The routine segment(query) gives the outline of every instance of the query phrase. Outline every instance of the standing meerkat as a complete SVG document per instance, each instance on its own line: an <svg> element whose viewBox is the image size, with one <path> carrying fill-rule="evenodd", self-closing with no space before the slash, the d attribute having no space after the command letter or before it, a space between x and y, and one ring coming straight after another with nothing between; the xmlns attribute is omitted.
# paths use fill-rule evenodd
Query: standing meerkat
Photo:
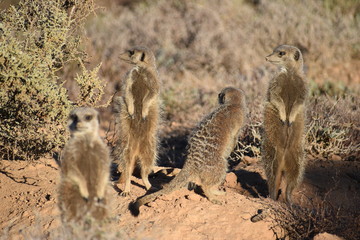
<svg viewBox="0 0 360 240"><path fill-rule="evenodd" d="M219 191L218 187L224 181L228 165L227 158L236 145L241 128L243 124L246 110L245 105L245 97L243 92L235 88L229 87L223 89L218 96L219 106L211 113L204 118L197 126L191 134L189 139L187 159L183 168L170 183L164 186L162 190L139 198L135 203L131 203L129 207L133 215L137 216L139 213L139 207L147 203L152 201L157 197L171 192L180 188L184 187L190 182L196 182L200 184L205 195L212 203L221 204L214 196L225 194L225 192Z"/></svg>
<svg viewBox="0 0 360 240"><path fill-rule="evenodd" d="M293 46L285 45L281 45L274 49L273 53L266 57L266 60L280 67L280 69L272 79L269 84L264 112L264 130L262 146L262 160L268 181L269 194L272 199L277 200L281 181L284 176L286 184L285 199L286 203L291 203L291 196L294 189L302 180L305 165L304 154L304 137L305 103L308 93L307 82L303 70L303 60L302 55L299 49Z"/></svg>
<svg viewBox="0 0 360 240"><path fill-rule="evenodd" d="M62 153L61 166L61 182L59 190L59 206L61 210L64 222L71 220L77 221L88 214L92 217L98 220L103 220L106 216L106 197L105 199L106 188L109 182L110 168L110 161L108 148L99 135L99 115L97 111L91 108L84 107L73 110L70 114L68 126L71 134L70 140L66 144Z"/></svg>
<svg viewBox="0 0 360 240"><path fill-rule="evenodd" d="M119 156L119 171L122 173L119 182L125 181L125 187L121 195L125 196L129 194L131 185L130 178L137 163L141 169L141 174L142 180L147 190L152 187L148 179L149 174L152 170L157 158L157 153L158 137L157 135L160 118L160 100L159 96L160 86L156 67L154 54L148 48L142 47L135 47L120 55L121 59L131 64L135 65L128 73L122 86L122 96L115 99L114 104L117 111L117 120L118 124L119 140L116 151Z"/></svg>

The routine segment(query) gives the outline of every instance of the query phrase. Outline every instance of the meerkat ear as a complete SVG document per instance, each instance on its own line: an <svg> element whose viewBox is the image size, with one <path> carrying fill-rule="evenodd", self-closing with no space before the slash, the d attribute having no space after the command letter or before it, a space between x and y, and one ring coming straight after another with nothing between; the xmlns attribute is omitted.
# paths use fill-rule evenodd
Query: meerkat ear
<svg viewBox="0 0 360 240"><path fill-rule="evenodd" d="M225 94L223 93L219 93L218 96L218 100L219 104L224 104L225 102Z"/></svg>
<svg viewBox="0 0 360 240"><path fill-rule="evenodd" d="M141 59L139 60L144 61L145 57L145 53L143 52L141 56Z"/></svg>
<svg viewBox="0 0 360 240"><path fill-rule="evenodd" d="M294 58L297 62L298 61L300 57L300 53L299 50L296 50L295 55L294 53Z"/></svg>

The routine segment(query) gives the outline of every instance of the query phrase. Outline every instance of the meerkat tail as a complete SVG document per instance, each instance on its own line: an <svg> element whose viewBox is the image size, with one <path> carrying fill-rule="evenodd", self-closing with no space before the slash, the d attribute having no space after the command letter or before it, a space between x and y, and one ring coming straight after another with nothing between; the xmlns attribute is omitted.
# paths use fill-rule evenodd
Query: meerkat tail
<svg viewBox="0 0 360 240"><path fill-rule="evenodd" d="M269 214L269 209L259 209L257 214L255 215L250 218L251 222L255 222L253 223L258 222L264 220Z"/></svg>
<svg viewBox="0 0 360 240"><path fill-rule="evenodd" d="M139 213L139 208L143 205L148 203L154 200L158 197L163 195L168 194L176 190L181 188L186 185L187 182L189 182L189 175L187 171L182 170L171 182L167 184L160 190L156 192L141 197L136 200L136 201L129 204L129 209L131 212L133 216L138 216L140 212Z"/></svg>

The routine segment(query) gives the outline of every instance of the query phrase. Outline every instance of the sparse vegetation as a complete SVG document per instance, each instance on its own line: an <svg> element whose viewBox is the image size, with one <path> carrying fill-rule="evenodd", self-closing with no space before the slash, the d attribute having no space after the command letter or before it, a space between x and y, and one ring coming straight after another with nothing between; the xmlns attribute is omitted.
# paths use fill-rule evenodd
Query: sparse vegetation
<svg viewBox="0 0 360 240"><path fill-rule="evenodd" d="M311 203L311 207L303 207L295 205L291 206L288 206L283 203L265 199L263 205L268 209L270 209L269 216L272 222L271 230L272 229L277 239L301 240L313 239L317 234L325 232L335 234L349 240L354 240L359 239L360 236L359 231L356 231L360 226L359 212L354 209L335 209L329 202L323 201L318 204Z"/></svg>
<svg viewBox="0 0 360 240"><path fill-rule="evenodd" d="M155 0L98 0L107 3L108 9L99 12L96 17L85 21L95 9L93 0L71 0L29 1L23 0L18 4L0 12L0 158L32 160L61 149L66 138L65 124L70 109L75 106L101 106L103 95L111 96L119 86L129 66L119 60L117 55L130 46L145 45L154 51L162 84L161 94L163 102L164 130L161 135L165 140L162 157L173 166L181 166L175 160L183 161L186 135L199 119L216 105L218 90L230 85L245 89L248 109L247 121L237 147L229 160L234 163L241 161L245 155L260 159L263 102L268 82L274 72L274 67L265 62L264 58L277 45L286 43L299 47L304 55L306 73L311 89L307 105L306 154L317 159L329 160L336 156L349 163L358 163L360 155L360 73L360 3L356 0L297 1L293 0L258 1L238 0ZM333 208L327 203L305 207L291 207L276 203L276 205L269 204L273 213L274 231L279 235L284 234L293 239L310 239L317 233L326 231L351 239L358 239L359 215ZM109 132L107 142L115 143L113 132ZM65 236L62 232L52 232L50 237ZM355 174L352 179L358 184L359 177ZM84 37L89 44L85 46Z"/></svg>
<svg viewBox="0 0 360 240"><path fill-rule="evenodd" d="M25 159L29 160L38 158L62 146L66 138L64 126L70 110L74 105L96 105L102 94L103 86L100 80L96 75L98 68L89 73L82 64L82 72L75 80L81 87L81 94L75 103L68 98L67 91L62 85L66 80L57 75L64 66L72 62L80 61L85 58L85 54L81 49L81 39L79 33L86 17L94 11L94 5L92 1L61 1L57 0L43 1L38 1L22 1L16 6L12 6L1 12L0 35L0 93L1 100L0 105L0 157L7 159Z"/></svg>

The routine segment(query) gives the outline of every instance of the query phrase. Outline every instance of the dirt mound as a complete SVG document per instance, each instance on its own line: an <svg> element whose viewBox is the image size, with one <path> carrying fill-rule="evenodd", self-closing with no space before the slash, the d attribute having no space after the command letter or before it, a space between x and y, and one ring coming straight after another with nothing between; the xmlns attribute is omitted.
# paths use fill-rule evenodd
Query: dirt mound
<svg viewBox="0 0 360 240"><path fill-rule="evenodd" d="M260 196L267 196L266 181L259 161L254 161L250 164L242 167L227 174L223 188L226 192L226 196L220 196L221 205L212 204L202 195L200 187L192 191L182 189L165 196L160 197L153 202L141 207L139 217L133 217L128 209L129 203L146 193L141 180L133 175L132 180L132 191L130 197L122 197L118 195L121 189L109 185L108 192L112 201L112 209L113 218L111 228L119 231L124 238L147 239L270 239L277 239L270 228L272 223L269 219L255 223L251 223L250 219L262 206ZM61 227L60 215L57 205L57 187L60 179L59 168L53 159L43 159L35 165L20 161L1 161L0 181L0 223L3 239L30 239L36 236L51 238L56 231ZM295 192L295 202L302 204L304 196L319 201L326 198L336 206L359 208L359 196L360 188L358 183L360 166L357 162L331 161L318 161L310 161L306 172L304 182ZM158 168L157 173L150 177L151 184L158 188L170 181L181 169L163 168Z"/></svg>

